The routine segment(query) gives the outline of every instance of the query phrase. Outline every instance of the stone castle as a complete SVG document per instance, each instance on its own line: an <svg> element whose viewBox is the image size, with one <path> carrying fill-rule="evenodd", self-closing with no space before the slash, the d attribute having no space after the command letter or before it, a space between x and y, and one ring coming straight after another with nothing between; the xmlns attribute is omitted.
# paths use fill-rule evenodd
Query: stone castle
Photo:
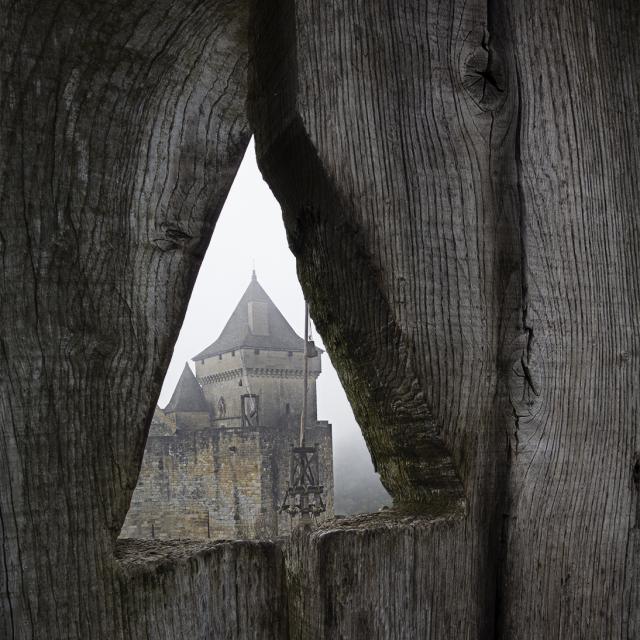
<svg viewBox="0 0 640 640"><path fill-rule="evenodd" d="M298 440L303 393L304 340L297 335L258 282L254 272L249 285L217 340L194 358L196 373L187 364L166 409L155 408L138 482L121 535L136 538L207 538L216 539L272 537L289 534L292 524L291 517L279 510L288 485L292 447ZM316 349L309 361L307 443L319 446L320 480L324 486L327 509L320 519L333 516L332 430L329 422L317 420L316 380L321 371L321 351Z"/></svg>

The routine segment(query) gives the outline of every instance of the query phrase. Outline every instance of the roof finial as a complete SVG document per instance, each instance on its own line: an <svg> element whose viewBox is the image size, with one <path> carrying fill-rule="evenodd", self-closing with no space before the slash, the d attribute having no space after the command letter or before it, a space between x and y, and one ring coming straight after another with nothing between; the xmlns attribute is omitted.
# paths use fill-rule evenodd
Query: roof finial
<svg viewBox="0 0 640 640"><path fill-rule="evenodd" d="M253 260L252 273L252 281L257 281L257 279L255 267L255 260Z"/></svg>

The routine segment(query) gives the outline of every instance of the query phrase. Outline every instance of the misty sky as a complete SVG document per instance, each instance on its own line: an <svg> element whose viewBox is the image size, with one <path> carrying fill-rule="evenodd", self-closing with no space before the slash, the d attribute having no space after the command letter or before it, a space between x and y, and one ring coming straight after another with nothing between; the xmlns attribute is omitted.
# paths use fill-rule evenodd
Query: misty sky
<svg viewBox="0 0 640 640"><path fill-rule="evenodd" d="M302 336L304 323L304 305L302 293L295 270L295 260L288 247L279 205L261 176L256 165L253 141L248 149L221 214L198 276L184 321L164 383L159 401L161 408L167 404L186 361L194 368L190 358L205 348L217 338L249 283L254 262L259 282L298 334ZM329 357L325 352L322 358L323 372L317 381L318 417L333 424L334 457L339 459L346 450L358 456L368 454L361 433ZM321 338L314 330L314 338L319 346L323 346Z"/></svg>

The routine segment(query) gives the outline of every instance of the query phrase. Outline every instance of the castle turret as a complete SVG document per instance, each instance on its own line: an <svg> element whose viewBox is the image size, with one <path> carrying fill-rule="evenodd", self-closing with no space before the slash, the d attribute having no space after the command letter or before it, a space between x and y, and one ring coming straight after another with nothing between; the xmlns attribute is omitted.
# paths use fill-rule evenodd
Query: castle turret
<svg viewBox="0 0 640 640"><path fill-rule="evenodd" d="M270 428L282 428L298 422L302 406L302 380L304 364L304 340L297 335L259 283L254 271L249 285L217 340L195 357L196 374L208 403L213 410L213 426L262 426ZM316 350L317 355L310 360L310 381L308 397L308 414L310 422L315 422L317 410L315 382L321 371L320 350Z"/></svg>
<svg viewBox="0 0 640 640"><path fill-rule="evenodd" d="M187 363L183 371L169 403L163 411L176 425L176 430L194 430L206 428L211 426L210 411L202 390L196 378Z"/></svg>

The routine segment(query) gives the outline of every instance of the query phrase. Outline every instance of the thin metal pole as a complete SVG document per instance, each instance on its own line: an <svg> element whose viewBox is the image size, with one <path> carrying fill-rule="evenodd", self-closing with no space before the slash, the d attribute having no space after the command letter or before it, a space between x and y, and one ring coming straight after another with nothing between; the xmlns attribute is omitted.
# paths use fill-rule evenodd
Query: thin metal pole
<svg viewBox="0 0 640 640"><path fill-rule="evenodd" d="M300 447L303 447L305 443L305 431L307 420L307 406L308 384L308 374L309 348L308 344L309 336L309 305L305 300L305 312L304 349L304 362L303 385L303 397L301 418L300 425Z"/></svg>

